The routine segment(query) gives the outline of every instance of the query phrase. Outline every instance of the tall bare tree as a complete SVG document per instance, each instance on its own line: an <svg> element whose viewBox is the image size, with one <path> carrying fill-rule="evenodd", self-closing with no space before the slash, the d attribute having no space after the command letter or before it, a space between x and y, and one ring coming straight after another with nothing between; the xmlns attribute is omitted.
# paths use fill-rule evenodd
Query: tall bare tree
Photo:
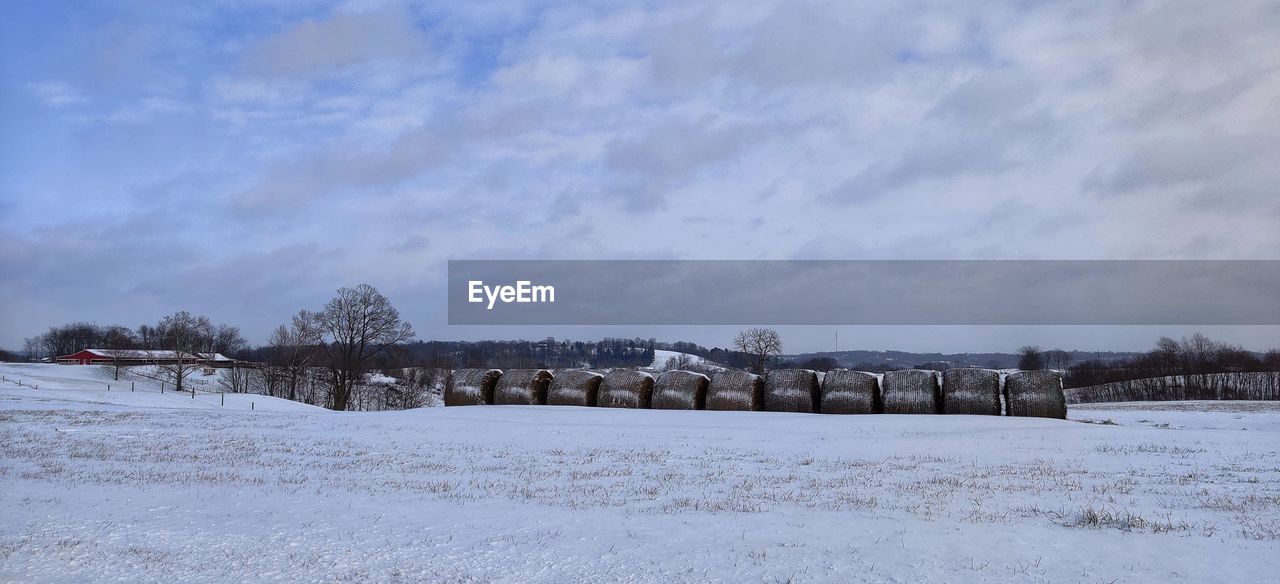
<svg viewBox="0 0 1280 584"><path fill-rule="evenodd" d="M1045 363L1043 355L1039 346L1028 345L1018 349L1019 360L1018 361L1018 368L1022 370L1040 370L1045 368Z"/></svg>
<svg viewBox="0 0 1280 584"><path fill-rule="evenodd" d="M234 357L237 353L246 348L248 344L237 327L225 324L218 324L211 332L206 345L206 352L219 353L229 357Z"/></svg>
<svg viewBox="0 0 1280 584"><path fill-rule="evenodd" d="M354 388L360 381L370 361L377 355L393 345L413 338L414 334L411 324L403 321L388 299L367 283L353 288L341 288L316 317L327 338L323 346L328 362L332 392L330 407L335 410L346 410Z"/></svg>
<svg viewBox="0 0 1280 584"><path fill-rule="evenodd" d="M137 345L137 341L132 331L127 327L115 325L104 328L103 343L110 352L112 363L114 380L119 380L121 375L133 361L131 359L134 355L134 350Z"/></svg>
<svg viewBox="0 0 1280 584"><path fill-rule="evenodd" d="M27 361L33 362L38 361L44 357L43 343L42 336L30 337L24 338L24 353Z"/></svg>
<svg viewBox="0 0 1280 584"><path fill-rule="evenodd" d="M208 318L203 316L197 317L186 311L181 311L161 319L156 328L157 344L164 349L173 352L173 359L156 359L154 362L165 377L174 384L177 391L183 391L184 382L189 375L196 370L197 362L192 358L194 354L212 334L212 325Z"/></svg>
<svg viewBox="0 0 1280 584"><path fill-rule="evenodd" d="M144 324L137 327L137 337L140 349L157 349L158 335L156 329L149 325Z"/></svg>
<svg viewBox="0 0 1280 584"><path fill-rule="evenodd" d="M299 382L315 360L318 345L322 342L323 332L315 312L302 310L293 316L289 325L279 325L268 340L268 356L273 366L282 369L286 377L287 391L287 399L296 400Z"/></svg>
<svg viewBox="0 0 1280 584"><path fill-rule="evenodd" d="M762 375L766 370L769 358L779 356L782 351L782 342L780 336L775 330L764 328L752 328L740 332L735 336L734 345L737 350L747 353L752 356L752 371Z"/></svg>

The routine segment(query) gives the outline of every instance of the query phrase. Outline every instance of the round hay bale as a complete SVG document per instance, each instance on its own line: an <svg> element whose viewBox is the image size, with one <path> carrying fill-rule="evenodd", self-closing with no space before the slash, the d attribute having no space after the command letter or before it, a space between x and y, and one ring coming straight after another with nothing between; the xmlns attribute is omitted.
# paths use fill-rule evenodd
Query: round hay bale
<svg viewBox="0 0 1280 584"><path fill-rule="evenodd" d="M942 396L943 412L947 414L1000 415L1001 411L999 374L996 370L972 368L954 368L943 371Z"/></svg>
<svg viewBox="0 0 1280 584"><path fill-rule="evenodd" d="M654 385L651 408L656 409L667 409L700 410L705 408L707 390L710 380L706 375L689 371L677 370L662 372L657 378Z"/></svg>
<svg viewBox="0 0 1280 584"><path fill-rule="evenodd" d="M496 383L493 404L498 405L540 405L545 404L548 387L552 381L553 377L550 371L542 369L512 369L504 371Z"/></svg>
<svg viewBox="0 0 1280 584"><path fill-rule="evenodd" d="M877 377L873 374L859 371L845 370L832 370L825 375L822 382L820 412L826 414L866 414L879 413L881 410L879 384Z"/></svg>
<svg viewBox="0 0 1280 584"><path fill-rule="evenodd" d="M446 406L483 405L493 403L495 386L498 380L502 375L502 371L495 369L459 369L450 373L446 380L444 399Z"/></svg>
<svg viewBox="0 0 1280 584"><path fill-rule="evenodd" d="M633 370L616 370L605 374L601 382L598 393L597 406L602 407L629 408L649 408L654 384L653 376L645 372Z"/></svg>
<svg viewBox="0 0 1280 584"><path fill-rule="evenodd" d="M709 383L706 402L706 410L753 411L760 410L762 406L763 380L760 376L743 371L721 371L714 374Z"/></svg>
<svg viewBox="0 0 1280 584"><path fill-rule="evenodd" d="M1040 417L1066 419L1067 409L1062 387L1061 375L1053 371L1018 371L1006 376L1004 390L1009 416Z"/></svg>
<svg viewBox="0 0 1280 584"><path fill-rule="evenodd" d="M941 412L941 396L936 371L928 370L900 370L886 372L883 377L881 388L881 394L884 414L936 414Z"/></svg>
<svg viewBox="0 0 1280 584"><path fill-rule="evenodd" d="M780 369L766 372L763 393L763 407L764 411L816 413L820 400L820 388L816 372L804 369Z"/></svg>
<svg viewBox="0 0 1280 584"><path fill-rule="evenodd" d="M595 372L583 370L566 370L555 375L549 388L546 403L550 405L569 405L591 407L596 407L598 390L603 378L602 374Z"/></svg>

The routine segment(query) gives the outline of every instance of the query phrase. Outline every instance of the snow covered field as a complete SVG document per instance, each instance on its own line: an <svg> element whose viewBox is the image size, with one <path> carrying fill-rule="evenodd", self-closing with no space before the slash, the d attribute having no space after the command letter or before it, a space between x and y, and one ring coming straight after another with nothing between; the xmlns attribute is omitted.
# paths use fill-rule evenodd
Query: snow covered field
<svg viewBox="0 0 1280 584"><path fill-rule="evenodd" d="M654 350L654 359L650 366L651 368L659 370L666 370L669 359L683 356L687 357L689 364L698 365L712 365L708 361L697 355L667 350Z"/></svg>
<svg viewBox="0 0 1280 584"><path fill-rule="evenodd" d="M1097 404L1071 408L1072 421L956 416L873 416L625 410L524 406L445 408L375 413L334 413L253 395L255 408L216 405L217 396L106 391L55 366L0 365L0 374L41 380L38 389L0 383L0 581L171 581L695 582L1265 582L1280 571L1280 405L1268 403Z"/></svg>

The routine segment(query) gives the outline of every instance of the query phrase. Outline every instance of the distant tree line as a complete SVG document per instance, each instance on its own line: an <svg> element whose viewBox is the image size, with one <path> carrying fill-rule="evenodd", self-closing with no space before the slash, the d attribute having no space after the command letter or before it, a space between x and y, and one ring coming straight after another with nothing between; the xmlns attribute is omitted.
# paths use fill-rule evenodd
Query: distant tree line
<svg viewBox="0 0 1280 584"><path fill-rule="evenodd" d="M192 330L188 350L195 352L216 352L232 357L247 348L248 344L237 327L225 324L214 324L207 316L195 316L184 311L165 317L155 324L143 324L135 328L119 325L99 325L95 323L79 322L50 327L45 333L24 339L24 352L27 359L33 361L76 353L87 348L122 350L150 350L169 349L180 342L175 336L186 334L183 325L189 325Z"/></svg>
<svg viewBox="0 0 1280 584"><path fill-rule="evenodd" d="M1261 354L1255 353L1234 345L1214 340L1200 333L1180 339L1162 337L1153 350L1132 359L1083 361L1069 366L1064 373L1064 386L1069 387L1081 387L1121 381L1174 376L1223 373L1266 372L1280 371L1280 350L1273 349Z"/></svg>
<svg viewBox="0 0 1280 584"><path fill-rule="evenodd" d="M786 362L781 361L782 341L774 330L755 328L739 332L733 349L708 348L689 342L663 343L654 339L606 337L598 341L574 341L549 337L535 341L415 341L413 328L401 319L389 300L373 287L363 284L353 288L343 288L320 310L301 310L274 330L264 345L251 347L235 326L213 323L208 317L181 311L136 327L77 322L51 327L42 334L24 340L24 353L28 360L72 354L89 347L112 350L118 355L133 350L165 350L183 353L221 353L238 361L217 378L221 390L264 394L340 410L399 409L421 407L438 398L450 370L458 368L594 368L644 367L654 363L656 350L666 350L699 357L723 366L760 372L774 368L800 368L828 371L841 367L836 358L824 356ZM1280 371L1280 350L1259 354L1197 334L1181 339L1161 338L1153 350L1132 358L1087 360L1071 364L1071 352L1026 346L1018 350L1018 363L1021 369L1055 369L1064 371L1065 386L1071 388L1142 379L1213 374ZM198 363L179 359L176 363L158 361L148 371L182 391ZM1238 377L1194 378L1172 382L1216 387ZM852 369L879 372L903 368L900 363L856 363ZM699 369L691 358L680 355L666 363L668 368ZM951 365L946 362L926 362L915 368L945 370ZM115 360L116 378L131 363Z"/></svg>

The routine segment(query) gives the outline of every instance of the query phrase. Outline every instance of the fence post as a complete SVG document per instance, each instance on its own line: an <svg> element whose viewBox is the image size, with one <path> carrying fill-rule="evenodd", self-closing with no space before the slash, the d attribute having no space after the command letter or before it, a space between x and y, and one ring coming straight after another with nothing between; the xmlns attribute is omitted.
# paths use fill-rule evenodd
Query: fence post
<svg viewBox="0 0 1280 584"><path fill-rule="evenodd" d="M109 384L107 384L107 390L108 392L111 391L111 385Z"/></svg>
<svg viewBox="0 0 1280 584"><path fill-rule="evenodd" d="M163 382L161 382L161 391L162 395L164 393L165 383Z"/></svg>
<svg viewBox="0 0 1280 584"><path fill-rule="evenodd" d="M251 401L251 410L254 410L255 408L255 403Z"/></svg>
<svg viewBox="0 0 1280 584"><path fill-rule="evenodd" d="M135 391L135 382L131 382L131 392Z"/></svg>
<svg viewBox="0 0 1280 584"><path fill-rule="evenodd" d="M225 392L221 394L221 406L225 407Z"/></svg>

